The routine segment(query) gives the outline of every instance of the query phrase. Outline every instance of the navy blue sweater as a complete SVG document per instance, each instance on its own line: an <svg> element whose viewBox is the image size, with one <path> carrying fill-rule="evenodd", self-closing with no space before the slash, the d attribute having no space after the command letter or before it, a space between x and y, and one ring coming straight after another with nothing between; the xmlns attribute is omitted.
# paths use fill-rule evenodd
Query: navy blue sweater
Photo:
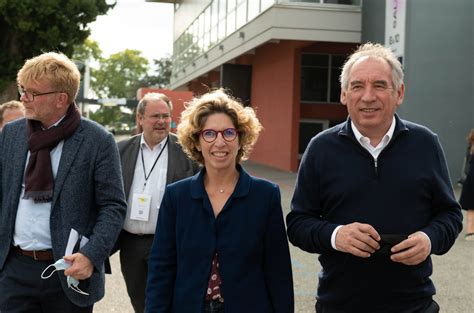
<svg viewBox="0 0 474 313"><path fill-rule="evenodd" d="M423 231L430 237L433 254L444 254L451 248L462 227L462 217L459 205L455 200L443 152L436 135L426 128L400 119L396 115L396 126L392 139L380 154L376 163L369 152L358 143L353 134L349 120L319 134L312 139L305 152L300 166L290 212L287 217L288 235L291 243L308 252L320 254L319 259L322 266L317 294L318 301L355 312L357 307L372 308L376 311L381 307L391 306L395 312L411 301L432 296L436 291L429 277L432 273L431 257L415 267L393 262L386 256L373 256L367 259L336 251L331 246L331 235L337 226L357 222L370 224L381 234L411 234L417 231Z"/></svg>

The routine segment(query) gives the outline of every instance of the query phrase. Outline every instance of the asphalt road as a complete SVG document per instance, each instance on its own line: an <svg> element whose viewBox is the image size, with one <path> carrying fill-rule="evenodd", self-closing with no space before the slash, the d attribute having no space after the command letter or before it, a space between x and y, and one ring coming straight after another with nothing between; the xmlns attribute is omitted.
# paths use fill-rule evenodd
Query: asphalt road
<svg viewBox="0 0 474 313"><path fill-rule="evenodd" d="M474 241L464 241L464 230L450 251L442 256L433 256L434 272L432 277L437 289L435 300L440 304L442 313L474 313ZM314 312L314 295L317 283L317 274L320 268L316 255L312 255L290 245L291 254L294 277L295 301L295 312ZM111 259L113 274L106 277L106 297L95 305L94 313L100 313L118 312L123 313L133 313L120 269L117 253ZM251 163L247 163L243 166L253 175L266 178L279 184L282 195L282 205L286 215L289 209L289 205L296 177L296 173L290 173Z"/></svg>

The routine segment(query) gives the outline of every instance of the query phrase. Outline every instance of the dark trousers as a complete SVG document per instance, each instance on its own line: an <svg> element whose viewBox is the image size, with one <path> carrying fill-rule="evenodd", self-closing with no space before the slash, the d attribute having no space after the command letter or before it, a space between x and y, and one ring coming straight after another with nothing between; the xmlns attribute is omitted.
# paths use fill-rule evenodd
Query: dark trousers
<svg viewBox="0 0 474 313"><path fill-rule="evenodd" d="M421 302L408 309L395 310L398 313L438 313L440 309L439 305L435 301L431 299L426 300ZM382 311L373 311L365 309L350 310L346 309L340 309L328 306L323 304L317 301L315 307L317 313L377 313L382 313Z"/></svg>
<svg viewBox="0 0 474 313"><path fill-rule="evenodd" d="M148 262L154 235L144 235L142 236L131 234L123 230L120 239L120 258L122 274L123 274L127 289L128 294L131 300L132 305L136 313L143 313L145 309L145 297L148 269Z"/></svg>
<svg viewBox="0 0 474 313"><path fill-rule="evenodd" d="M21 255L17 252L11 250L3 269L0 273L0 313L7 313L91 313L94 307L79 307L74 304L68 299L61 286L59 279L58 273L55 273L49 278L45 280L41 279L41 274L46 267L55 261L36 261L30 257ZM63 275L63 272L59 272L59 275Z"/></svg>

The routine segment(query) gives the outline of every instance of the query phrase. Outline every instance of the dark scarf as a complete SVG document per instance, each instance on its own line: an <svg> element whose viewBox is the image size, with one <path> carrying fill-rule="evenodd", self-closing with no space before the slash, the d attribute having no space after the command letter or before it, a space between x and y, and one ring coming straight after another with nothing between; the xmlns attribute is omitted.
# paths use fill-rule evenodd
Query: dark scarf
<svg viewBox="0 0 474 313"><path fill-rule="evenodd" d="M80 124L80 114L76 106L73 102L69 107L63 120L56 126L46 129L42 128L41 122L34 120L27 120L28 130L28 146L30 153L30 157L27 166L25 176L25 190L24 199L33 198L35 203L42 202L48 202L52 200L54 180L52 170L50 151L56 147L59 142L66 139L72 135Z"/></svg>

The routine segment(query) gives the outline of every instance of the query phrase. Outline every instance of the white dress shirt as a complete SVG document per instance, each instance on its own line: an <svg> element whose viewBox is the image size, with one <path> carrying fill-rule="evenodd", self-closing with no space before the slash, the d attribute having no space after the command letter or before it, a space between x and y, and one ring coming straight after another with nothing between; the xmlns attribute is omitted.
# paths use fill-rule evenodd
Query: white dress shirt
<svg viewBox="0 0 474 313"><path fill-rule="evenodd" d="M377 159L381 151L386 147L393 136L394 131L396 122L394 117L393 117L391 125L386 133L383 137L379 144L375 147L370 144L370 138L364 136L360 133L355 124L351 120L351 126L355 136L358 142L373 156L374 160L378 160Z"/></svg>
<svg viewBox="0 0 474 313"><path fill-rule="evenodd" d="M15 224L15 228L13 238L13 244L20 247L21 249L30 251L35 250L44 250L52 248L50 226L50 218L52 202L40 203L35 203L33 199L23 199L25 191L25 176L24 174L22 184ZM63 149L64 141L63 139L50 152L51 163L54 180L56 177ZM30 153L28 150L25 166L24 173L26 172L26 168L30 157ZM63 117L49 128L57 126Z"/></svg>
<svg viewBox="0 0 474 313"><path fill-rule="evenodd" d="M154 147L149 147L146 143L142 134L140 142L141 151L139 151L137 159L132 183L128 197L127 213L123 227L127 232L140 235L145 234L154 234L156 227L159 209L164 193L166 185L167 170L168 164L168 145L164 146L169 137L162 140L159 144ZM151 204L148 221L133 220L130 218L131 212L133 193L145 193L151 195ZM164 147L164 149L157 161L155 167L151 170L155 161ZM145 186L145 179L144 168L147 176L149 176ZM144 166L143 165L141 154L143 153Z"/></svg>

